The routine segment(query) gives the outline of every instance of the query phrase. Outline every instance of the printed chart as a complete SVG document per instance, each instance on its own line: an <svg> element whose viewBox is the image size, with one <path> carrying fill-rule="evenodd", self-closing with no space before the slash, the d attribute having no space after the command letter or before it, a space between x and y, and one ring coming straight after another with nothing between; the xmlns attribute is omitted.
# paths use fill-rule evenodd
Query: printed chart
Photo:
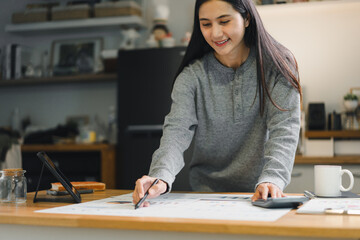
<svg viewBox="0 0 360 240"><path fill-rule="evenodd" d="M185 218L196 219L236 220L247 221L274 221L289 212L292 209L268 209L252 206L250 199L251 195L218 194L190 194L170 193L159 197L155 199L149 199L150 207L140 208L135 211L131 193L127 194L108 198L94 201L41 210L36 212L48 213L71 214L101 215L118 216L143 217Z"/></svg>

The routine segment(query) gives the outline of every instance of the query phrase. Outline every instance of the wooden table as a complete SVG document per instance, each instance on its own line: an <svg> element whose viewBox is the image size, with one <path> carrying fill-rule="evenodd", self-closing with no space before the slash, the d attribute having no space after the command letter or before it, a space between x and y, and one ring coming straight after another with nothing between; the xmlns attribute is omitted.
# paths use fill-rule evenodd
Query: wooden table
<svg viewBox="0 0 360 240"><path fill-rule="evenodd" d="M84 239L88 240L97 239L154 239L158 240L167 239L204 239L208 240L215 239L239 239L240 235L248 239L308 239L323 238L348 239L360 239L360 216L330 215L300 215L292 211L274 222L209 220L169 218L130 217L79 215L35 213L34 211L47 208L66 205L66 203L52 203L46 202L32 203L34 193L30 193L26 204L15 205L5 204L0 204L0 239L26 239L30 237L37 240L48 239L54 240L61 239ZM129 190L107 190L90 194L82 194L83 202L129 193Z"/></svg>
<svg viewBox="0 0 360 240"><path fill-rule="evenodd" d="M40 151L51 152L82 152L95 151L99 151L101 156L101 181L106 183L107 188L111 189L116 187L115 170L115 146L107 144L27 144L21 146L21 152L36 152Z"/></svg>

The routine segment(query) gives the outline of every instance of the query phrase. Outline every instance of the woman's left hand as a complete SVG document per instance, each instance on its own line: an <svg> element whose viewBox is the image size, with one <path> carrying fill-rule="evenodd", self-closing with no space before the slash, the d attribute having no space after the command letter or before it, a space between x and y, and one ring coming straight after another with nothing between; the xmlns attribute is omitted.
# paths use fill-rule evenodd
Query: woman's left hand
<svg viewBox="0 0 360 240"><path fill-rule="evenodd" d="M274 184L266 182L264 183L259 184L254 195L252 196L251 200L254 201L259 200L257 199L262 199L266 200L268 196L268 194L270 194L272 198L279 198L284 197L286 196L279 187Z"/></svg>

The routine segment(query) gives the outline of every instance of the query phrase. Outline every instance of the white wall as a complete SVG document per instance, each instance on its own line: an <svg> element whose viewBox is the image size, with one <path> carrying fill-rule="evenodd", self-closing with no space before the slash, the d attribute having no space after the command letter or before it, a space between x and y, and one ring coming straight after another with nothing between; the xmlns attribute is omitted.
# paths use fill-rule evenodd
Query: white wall
<svg viewBox="0 0 360 240"><path fill-rule="evenodd" d="M343 96L348 92L351 87L360 87L360 1L330 1L328 2L322 2L302 3L282 5L270 5L258 7L259 12L268 31L280 42L290 49L295 56L298 62L302 86L304 87L304 107L307 107L309 102L325 102L327 112L338 111L344 110L342 103Z"/></svg>
<svg viewBox="0 0 360 240"><path fill-rule="evenodd" d="M304 107L308 102L321 101L325 102L327 112L334 110L342 110L342 97L351 87L360 86L360 68L359 64L360 54L360 13L360 1L348 1L336 1L259 6L258 9L269 32L292 51L298 60L302 84L304 88ZM64 84L0 88L0 126L8 125L12 109L19 106L21 117L29 115L35 124L50 126L54 126L59 123L63 123L67 115L87 114L92 115L97 114L105 121L108 105L116 105L116 83L92 83L90 84ZM17 42L35 45L49 46L52 40L62 38L75 38L87 36L105 36L112 35L107 32L94 32L74 34L41 35L21 36L6 33L4 29L6 24L10 23L11 13L17 10L22 10L29 0L17 0L15 1L0 1L0 46L10 42ZM170 7L169 29L173 32L175 39L179 42L184 33L192 29L194 0L168 0ZM107 48L110 48L117 43L107 39ZM117 33L111 34L118 37ZM151 8L147 14L151 14Z"/></svg>

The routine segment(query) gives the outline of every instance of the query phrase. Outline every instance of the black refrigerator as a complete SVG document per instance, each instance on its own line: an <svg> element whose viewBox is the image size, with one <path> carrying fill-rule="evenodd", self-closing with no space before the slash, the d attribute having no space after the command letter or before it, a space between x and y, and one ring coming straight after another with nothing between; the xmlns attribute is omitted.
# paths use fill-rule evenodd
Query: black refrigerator
<svg viewBox="0 0 360 240"><path fill-rule="evenodd" d="M186 47L175 47L173 48L143 49L118 52L118 63L117 67L118 71L117 92L117 124L118 128L116 173L117 181L116 187L120 189L133 189L135 185L135 180L148 173L153 152L159 147L160 139L162 135L162 126L164 121L164 117L169 113L171 105L171 94L174 78L185 53ZM178 184L174 184L175 190L188 190L187 174L185 169L177 179Z"/></svg>

